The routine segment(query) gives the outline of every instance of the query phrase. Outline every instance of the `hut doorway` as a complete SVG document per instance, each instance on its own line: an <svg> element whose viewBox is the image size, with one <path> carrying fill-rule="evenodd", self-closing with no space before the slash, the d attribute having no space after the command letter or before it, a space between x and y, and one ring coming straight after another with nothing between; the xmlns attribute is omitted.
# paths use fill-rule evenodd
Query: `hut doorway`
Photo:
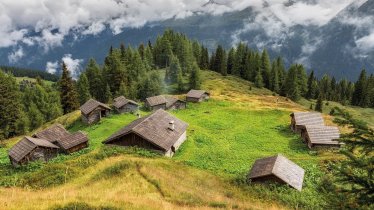
<svg viewBox="0 0 374 210"><path fill-rule="evenodd" d="M106 117L107 113L106 110L101 110L101 117Z"/></svg>

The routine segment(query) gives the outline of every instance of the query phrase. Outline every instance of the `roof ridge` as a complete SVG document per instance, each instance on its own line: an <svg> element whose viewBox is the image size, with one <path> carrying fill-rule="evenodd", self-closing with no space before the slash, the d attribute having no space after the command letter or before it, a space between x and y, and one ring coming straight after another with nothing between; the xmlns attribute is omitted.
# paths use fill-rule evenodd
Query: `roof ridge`
<svg viewBox="0 0 374 210"><path fill-rule="evenodd" d="M161 110L164 111L161 109L159 109L154 112L145 117L143 121L142 121L131 129L131 131L135 132L134 131L134 129L140 125L141 124L148 120L149 120L150 117L153 116L153 115Z"/></svg>

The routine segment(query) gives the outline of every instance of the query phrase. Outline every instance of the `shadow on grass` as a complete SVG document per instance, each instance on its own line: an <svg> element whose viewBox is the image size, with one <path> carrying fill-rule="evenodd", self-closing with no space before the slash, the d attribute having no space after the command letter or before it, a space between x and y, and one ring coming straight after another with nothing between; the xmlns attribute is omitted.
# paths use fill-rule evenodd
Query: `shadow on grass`
<svg viewBox="0 0 374 210"><path fill-rule="evenodd" d="M289 125L280 125L275 128L278 132L280 134L285 137L289 139L289 145L290 149L297 151L308 151L308 149L306 145L302 140L299 133L295 133L290 129Z"/></svg>

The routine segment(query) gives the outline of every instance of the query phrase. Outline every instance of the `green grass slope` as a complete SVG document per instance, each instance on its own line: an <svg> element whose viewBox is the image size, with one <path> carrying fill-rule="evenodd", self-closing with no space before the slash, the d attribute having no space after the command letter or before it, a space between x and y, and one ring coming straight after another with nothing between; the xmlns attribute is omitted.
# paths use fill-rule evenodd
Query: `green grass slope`
<svg viewBox="0 0 374 210"><path fill-rule="evenodd" d="M0 201L6 209L27 209L32 208L51 209L82 209L86 208L109 209L160 209L191 208L199 209L220 208L265 209L295 208L310 209L324 209L328 199L321 190L320 184L325 172L324 165L325 161L336 159L336 153L331 151L310 151L297 135L293 134L288 127L289 123L289 113L294 110L305 110L302 106L281 97L275 96L268 90L254 88L249 82L233 77L224 77L212 72L203 72L203 88L212 92L212 100L198 104L189 104L186 110L172 111L172 114L189 123L188 138L173 158L164 158L142 149L109 147L101 144L101 142L137 117L131 114L113 115L92 126L83 125L79 120L79 111L55 120L62 123L72 131L82 130L88 134L90 141L90 147L74 154L60 156L47 163L33 163L18 169L11 167L7 158L7 151L19 138L8 140L0 150ZM276 184L259 185L246 183L246 175L256 159L278 153L283 154L301 166L306 170L303 191L299 192L289 187ZM142 111L142 115L149 114Z"/></svg>

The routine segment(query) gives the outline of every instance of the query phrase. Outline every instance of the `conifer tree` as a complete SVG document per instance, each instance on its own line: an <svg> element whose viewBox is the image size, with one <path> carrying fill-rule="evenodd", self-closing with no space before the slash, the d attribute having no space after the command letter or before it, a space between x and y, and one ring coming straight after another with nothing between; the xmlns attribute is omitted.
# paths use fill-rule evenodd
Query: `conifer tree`
<svg viewBox="0 0 374 210"><path fill-rule="evenodd" d="M117 98L119 96L123 96L128 97L129 94L126 86L124 82L121 82L118 92L116 94Z"/></svg>
<svg viewBox="0 0 374 210"><path fill-rule="evenodd" d="M292 65L289 70L287 74L287 77L284 84L284 91L286 96L295 101L299 100L299 99L301 96L300 88L298 80L298 69L297 65Z"/></svg>
<svg viewBox="0 0 374 210"><path fill-rule="evenodd" d="M200 89L201 83L200 69L199 68L197 64L195 63L194 62L191 73L190 74L189 81L190 89Z"/></svg>
<svg viewBox="0 0 374 210"><path fill-rule="evenodd" d="M315 111L322 112L323 106L323 102L322 95L320 94L317 100L315 108Z"/></svg>
<svg viewBox="0 0 374 210"><path fill-rule="evenodd" d="M0 139L4 139L22 133L17 133L17 126L23 119L21 111L22 110L20 96L19 87L14 77L5 73L0 70L0 120Z"/></svg>
<svg viewBox="0 0 374 210"><path fill-rule="evenodd" d="M367 103L368 101L368 95L366 87L367 87L367 76L366 71L367 70L363 69L360 74L359 78L355 84L354 86L355 88L352 98L352 103L353 105L362 106L364 107L368 105Z"/></svg>
<svg viewBox="0 0 374 210"><path fill-rule="evenodd" d="M271 69L269 56L266 50L267 49L264 49L261 56L261 69L264 82L266 88L270 88L270 71Z"/></svg>
<svg viewBox="0 0 374 210"><path fill-rule="evenodd" d="M232 47L229 51L227 61L227 72L228 74L232 74L233 64L234 66L235 53L235 49L233 48Z"/></svg>
<svg viewBox="0 0 374 210"><path fill-rule="evenodd" d="M70 75L70 73L65 63L63 61L62 63L62 74L61 78L59 82L60 95L62 107L64 114L66 114L76 110L79 108L79 103L78 94L75 87L74 83Z"/></svg>
<svg viewBox="0 0 374 210"><path fill-rule="evenodd" d="M183 78L182 72L180 69L177 74L177 88L179 92L183 92L184 91L184 87Z"/></svg>
<svg viewBox="0 0 374 210"><path fill-rule="evenodd" d="M280 85L279 78L279 72L277 68L277 64L276 61L273 61L272 66L270 77L270 90L274 91L274 92L278 93L280 92L280 88L279 83Z"/></svg>
<svg viewBox="0 0 374 210"><path fill-rule="evenodd" d="M91 58L88 63L86 68L85 73L87 77L89 84L90 95L97 100L103 102L103 99L105 87L103 80L102 72L100 68L97 64L95 60Z"/></svg>
<svg viewBox="0 0 374 210"><path fill-rule="evenodd" d="M338 188L338 192L344 194L344 201L346 205L345 208L350 209L373 209L374 190L373 169L374 134L374 130L370 128L363 122L355 119L347 112L335 107L335 123L345 127L351 128L354 131L342 135L339 141L345 143L344 147L340 151L346 158L335 166L335 181L337 181L336 187Z"/></svg>
<svg viewBox="0 0 374 210"><path fill-rule="evenodd" d="M171 61L170 65L168 69L168 77L169 81L168 82L174 83L178 82L178 75L180 71L181 73L181 68L179 63L179 59L175 56L171 56Z"/></svg>
<svg viewBox="0 0 374 210"><path fill-rule="evenodd" d="M308 78L307 84L308 88L307 95L306 93L306 98L311 99L315 98L316 94L317 88L315 85L316 83L316 79L314 75L314 71L312 70Z"/></svg>
<svg viewBox="0 0 374 210"><path fill-rule="evenodd" d="M201 55L200 64L199 62L200 69L201 69L205 70L209 68L209 58L208 49L203 46L202 45Z"/></svg>
<svg viewBox="0 0 374 210"><path fill-rule="evenodd" d="M105 89L105 93L103 97L103 102L106 103L111 103L112 99L112 94L110 90L110 86L107 84Z"/></svg>
<svg viewBox="0 0 374 210"><path fill-rule="evenodd" d="M255 79L255 85L257 88L261 88L265 86L264 85L262 75L260 68L257 72Z"/></svg>
<svg viewBox="0 0 374 210"><path fill-rule="evenodd" d="M89 90L89 83L87 77L85 73L81 73L81 74L77 82L77 88L79 95L79 100L81 105L82 105L91 98L91 96Z"/></svg>

